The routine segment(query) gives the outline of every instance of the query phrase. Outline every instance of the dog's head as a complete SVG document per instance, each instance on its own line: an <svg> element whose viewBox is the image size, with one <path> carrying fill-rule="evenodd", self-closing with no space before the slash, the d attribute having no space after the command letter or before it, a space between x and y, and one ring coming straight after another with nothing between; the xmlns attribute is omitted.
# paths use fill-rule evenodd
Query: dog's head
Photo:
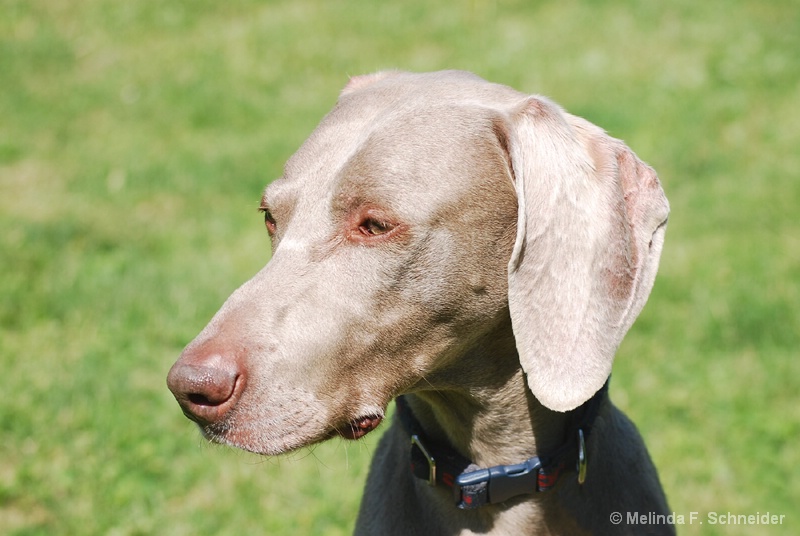
<svg viewBox="0 0 800 536"><path fill-rule="evenodd" d="M187 415L199 423L208 438L264 454L287 452L337 434L356 439L376 427L392 397L412 390L441 388L434 379L443 367L457 368L461 358L502 332L511 333L531 391L547 408L569 411L591 397L608 377L616 348L647 299L657 268L669 207L655 174L623 144L544 98L525 95L462 72L419 74L390 72L351 79L336 105L286 165L284 175L265 190L261 203L274 254L266 267L234 293L171 369L167 382Z"/></svg>

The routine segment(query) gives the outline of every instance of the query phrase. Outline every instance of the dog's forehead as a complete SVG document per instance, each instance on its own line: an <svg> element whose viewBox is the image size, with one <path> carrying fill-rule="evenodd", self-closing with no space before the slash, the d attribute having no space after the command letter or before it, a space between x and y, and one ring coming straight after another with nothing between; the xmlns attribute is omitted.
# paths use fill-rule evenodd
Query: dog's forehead
<svg viewBox="0 0 800 536"><path fill-rule="evenodd" d="M487 82L472 74L459 72L423 73L393 73L374 82L344 93L335 106L287 163L280 190L292 190L296 197L316 199L343 190L350 191L357 182L360 190L390 187L401 179L406 183L402 187L419 191L436 185L438 181L430 181L430 174L461 171L482 154L484 142L487 146L493 143L492 122L526 96L510 88Z"/></svg>
<svg viewBox="0 0 800 536"><path fill-rule="evenodd" d="M459 198L459 191L467 188L484 174L499 170L501 164L498 160L500 152L491 111L448 105L444 106L431 106L425 109L396 114L371 132L350 155L334 178L333 192L346 196L354 192L365 195L367 201L395 204L437 205L437 197L442 200Z"/></svg>

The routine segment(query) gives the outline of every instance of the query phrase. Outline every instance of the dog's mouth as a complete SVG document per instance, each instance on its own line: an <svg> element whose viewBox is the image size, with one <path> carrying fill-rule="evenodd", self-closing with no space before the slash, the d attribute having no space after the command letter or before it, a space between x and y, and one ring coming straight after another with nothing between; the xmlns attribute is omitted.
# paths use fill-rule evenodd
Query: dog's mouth
<svg viewBox="0 0 800 536"><path fill-rule="evenodd" d="M199 427L204 437L208 441L241 449L258 454L271 456L289 453L338 436L350 440L358 440L377 428L385 418L385 410L375 406L364 411L361 415L354 412L349 415L360 415L354 418L344 415L324 425L325 416L320 413L308 413L293 416L305 426L284 426L286 422L275 422L275 417L261 415L253 419L234 408L226 418L214 423L202 423Z"/></svg>
<svg viewBox="0 0 800 536"><path fill-rule="evenodd" d="M206 426L200 426L201 432L206 439L212 442L226 445L263 455L276 455L285 454L337 436L350 440L357 440L363 437L378 427L384 418L383 414L371 414L366 416L358 417L344 424L336 426L327 433L315 437L289 436L273 437L271 441L264 442L262 438L251 434L252 430L243 430L229 422Z"/></svg>
<svg viewBox="0 0 800 536"><path fill-rule="evenodd" d="M342 437L346 439L355 440L360 439L373 430L383 421L383 415L370 415L368 416L360 417L351 421L345 425L336 428L336 432Z"/></svg>

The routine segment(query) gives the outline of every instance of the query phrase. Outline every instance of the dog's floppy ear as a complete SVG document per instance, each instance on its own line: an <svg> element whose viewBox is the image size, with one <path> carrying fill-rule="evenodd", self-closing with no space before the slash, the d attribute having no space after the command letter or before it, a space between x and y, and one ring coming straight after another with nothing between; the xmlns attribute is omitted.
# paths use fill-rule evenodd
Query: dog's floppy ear
<svg viewBox="0 0 800 536"><path fill-rule="evenodd" d="M610 374L613 358L620 342L646 302L656 274L670 207L654 171L636 157L630 149L588 122L568 114L547 99L531 97L511 115L507 129L509 155L518 198L517 240L508 266L509 306L518 353L531 390L544 406L557 411L567 411L578 407L600 389Z"/></svg>

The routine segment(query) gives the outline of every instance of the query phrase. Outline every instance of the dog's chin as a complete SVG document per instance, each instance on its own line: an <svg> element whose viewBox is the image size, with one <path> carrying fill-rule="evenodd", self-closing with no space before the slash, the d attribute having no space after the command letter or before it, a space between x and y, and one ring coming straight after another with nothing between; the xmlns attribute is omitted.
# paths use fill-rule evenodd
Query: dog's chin
<svg viewBox="0 0 800 536"><path fill-rule="evenodd" d="M200 428L203 437L210 442L265 456L276 456L292 452L325 440L330 437L330 433L311 435L304 435L296 432L288 434L277 434L267 431L254 432L250 430L242 430L235 427L205 426Z"/></svg>
<svg viewBox="0 0 800 536"><path fill-rule="evenodd" d="M252 430L243 430L231 424L199 426L203 437L210 442L219 444L266 456L276 456L289 453L324 441L337 436L350 440L358 440L377 428L383 420L383 414L373 414L354 419L343 424L334 426L322 432L312 433L296 430L290 433L280 434L265 430L256 432Z"/></svg>

